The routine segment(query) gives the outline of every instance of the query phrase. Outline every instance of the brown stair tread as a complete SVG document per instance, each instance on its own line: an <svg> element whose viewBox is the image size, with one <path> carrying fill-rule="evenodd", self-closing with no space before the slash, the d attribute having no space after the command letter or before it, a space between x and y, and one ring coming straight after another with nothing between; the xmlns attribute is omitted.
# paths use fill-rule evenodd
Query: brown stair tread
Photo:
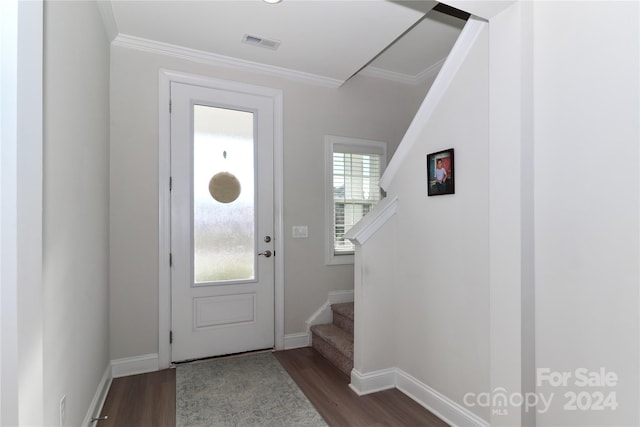
<svg viewBox="0 0 640 427"><path fill-rule="evenodd" d="M337 313L352 320L354 319L354 305L353 301L348 303L344 303L332 304L331 307L332 311Z"/></svg>
<svg viewBox="0 0 640 427"><path fill-rule="evenodd" d="M320 325L315 325L311 327L311 331L316 335L334 347L338 351L349 359L353 359L353 336L352 336L344 330L332 324L322 324Z"/></svg>

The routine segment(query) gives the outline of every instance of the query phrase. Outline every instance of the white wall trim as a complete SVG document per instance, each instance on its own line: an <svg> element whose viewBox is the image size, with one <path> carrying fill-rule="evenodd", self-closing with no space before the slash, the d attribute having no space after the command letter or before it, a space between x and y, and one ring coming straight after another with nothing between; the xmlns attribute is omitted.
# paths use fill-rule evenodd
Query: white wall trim
<svg viewBox="0 0 640 427"><path fill-rule="evenodd" d="M350 388L359 396L365 395L389 389L396 387L396 368L390 368L376 371L364 374L354 368L351 372L351 379Z"/></svg>
<svg viewBox="0 0 640 427"><path fill-rule="evenodd" d="M306 327L309 332L310 327L314 325L332 323L332 314L330 306L330 302L327 300L324 304L313 313L306 321Z"/></svg>
<svg viewBox="0 0 640 427"><path fill-rule="evenodd" d="M274 277L274 306L275 350L283 350L285 346L285 322L284 318L285 308L285 297L284 238L285 234L284 221L284 116L283 93L279 89L274 96L274 145L273 149L274 163L273 167L274 179L274 229L276 238L274 240L274 260L275 264Z"/></svg>
<svg viewBox="0 0 640 427"><path fill-rule="evenodd" d="M451 425L458 426L474 426L489 427L489 423L473 413L463 406L450 399L436 390L421 382L402 370L396 367L396 387L405 394Z"/></svg>
<svg viewBox="0 0 640 427"><path fill-rule="evenodd" d="M443 66L447 58L448 57L444 57L429 67L417 74L416 77L418 83L423 83L429 78L433 76L435 77L439 73Z"/></svg>
<svg viewBox="0 0 640 427"><path fill-rule="evenodd" d="M470 426L489 427L489 423L473 413L466 408L450 399L436 390L418 380L401 369L394 367L363 374L353 368L351 375L351 389L360 396L392 388L396 388L452 426Z"/></svg>
<svg viewBox="0 0 640 427"><path fill-rule="evenodd" d="M334 88L340 87L345 81L321 76L309 73L284 68L230 57L194 49L123 34L120 34L113 40L112 45L138 50L150 53L160 54L182 59L203 63L214 66L230 68L242 71L246 71L269 75L293 81L325 87Z"/></svg>
<svg viewBox="0 0 640 427"><path fill-rule="evenodd" d="M138 50L149 53L160 54L182 59L203 63L210 65L264 74L302 83L331 88L337 88L343 85L345 81L281 67L250 61L171 44L119 33L117 23L114 17L110 2L99 2L104 27L113 45ZM438 73L446 59L445 57L415 75L391 71L377 67L369 66L362 69L356 74L411 85L418 85L423 83L429 78Z"/></svg>
<svg viewBox="0 0 640 427"><path fill-rule="evenodd" d="M472 16L467 22L443 65L441 70L430 89L387 167L380 181L380 186L387 191L395 175L400 169L406 157L415 143L420 137L424 128L428 123L430 119L457 73L474 45L477 38L488 24Z"/></svg>
<svg viewBox="0 0 640 427"><path fill-rule="evenodd" d="M274 207L274 248L275 252L274 287L275 309L274 316L275 350L285 349L284 326L284 227L283 211L284 177L283 170L284 146L283 94L281 90L215 78L161 69L159 73L159 87L158 91L159 107L159 150L158 154L159 210L158 224L159 228L159 330L158 367L161 369L169 367L171 360L171 350L169 342L169 332L171 328L171 297L169 257L170 247L170 217L171 211L169 186L170 168L170 121L169 106L171 81L176 82L271 97L274 105Z"/></svg>
<svg viewBox="0 0 640 427"><path fill-rule="evenodd" d="M284 349L288 349L304 347L311 345L311 337L310 328L314 325L332 323L333 319L331 305L341 303L354 302L354 290L337 290L328 292L328 300L306 320L306 332L291 334L285 336L285 344ZM306 338L306 344L303 344Z"/></svg>
<svg viewBox="0 0 640 427"><path fill-rule="evenodd" d="M333 320L331 308L331 305L341 303L354 302L354 290L338 290L329 292L327 301L306 320L307 334L309 333L310 327L314 325L331 323Z"/></svg>
<svg viewBox="0 0 640 427"><path fill-rule="evenodd" d="M392 198L385 198L375 206L373 211L368 214L357 223L345 234L345 238L350 239L354 244L362 245L378 231L387 221L393 217L397 211L398 207L398 200L397 196Z"/></svg>
<svg viewBox="0 0 640 427"><path fill-rule="evenodd" d="M388 70L372 66L367 66L361 70L358 74L364 76L383 79L399 83L414 85L416 85L421 82L417 79L417 75L412 75Z"/></svg>
<svg viewBox="0 0 640 427"><path fill-rule="evenodd" d="M299 348L308 347L310 344L310 334L307 332L288 334L284 336L284 350L294 349Z"/></svg>
<svg viewBox="0 0 640 427"><path fill-rule="evenodd" d="M18 125L17 105L18 101L18 56L19 46L18 23L18 0L0 1L0 41L2 45L0 51L0 210L0 425L18 425L19 419L19 383L18 328L18 259L17 255L18 237L17 231L18 197L18 181L17 177L18 161L17 151L18 143L17 133Z"/></svg>
<svg viewBox="0 0 640 427"><path fill-rule="evenodd" d="M379 78L391 81L405 84L416 85L423 83L430 77L438 73L440 70L446 59L446 57L441 59L432 65L415 75L396 72L372 66L365 67L357 74L370 77Z"/></svg>
<svg viewBox="0 0 640 427"><path fill-rule="evenodd" d="M134 375L143 373L152 372L159 370L159 355L156 353L138 356L111 360L111 372L112 378L117 378L125 376Z"/></svg>
<svg viewBox="0 0 640 427"><path fill-rule="evenodd" d="M97 387L96 391L83 421L82 427L93 427L92 418L99 417L105 402L112 380L112 364L108 364L102 377Z"/></svg>
<svg viewBox="0 0 640 427"><path fill-rule="evenodd" d="M170 137L171 133L169 104L170 100L170 87L171 79L170 74L161 70L159 74L159 87L158 91L159 109L158 169L158 190L159 194L158 201L158 225L159 229L158 260L158 285L159 289L158 300L159 304L158 329L158 362L161 369L169 367L171 360L171 348L169 340L169 335L171 328L171 272L169 263L170 243L170 229L171 207L169 185L170 169Z"/></svg>

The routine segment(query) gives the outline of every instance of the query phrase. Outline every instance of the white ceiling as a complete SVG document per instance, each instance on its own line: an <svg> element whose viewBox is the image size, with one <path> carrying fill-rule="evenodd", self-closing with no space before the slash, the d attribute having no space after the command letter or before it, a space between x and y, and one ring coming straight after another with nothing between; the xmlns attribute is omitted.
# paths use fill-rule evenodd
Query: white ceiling
<svg viewBox="0 0 640 427"><path fill-rule="evenodd" d="M260 0L237 0L179 1L151 0L143 1L111 0L107 17L116 33L116 42L142 45L166 52L186 52L193 56L213 58L219 62L283 74L305 76L337 87L370 63L375 70L409 76L408 82L442 62L451 48L464 22L456 18L431 10L437 3L430 0L407 2L395 2L383 0L284 0L278 4L268 4ZM241 41L246 34L281 42L277 50L249 45Z"/></svg>
<svg viewBox="0 0 640 427"><path fill-rule="evenodd" d="M465 21L431 9L418 24L399 39L384 52L369 64L373 67L410 76L418 76L433 67L441 64L451 50L464 25Z"/></svg>

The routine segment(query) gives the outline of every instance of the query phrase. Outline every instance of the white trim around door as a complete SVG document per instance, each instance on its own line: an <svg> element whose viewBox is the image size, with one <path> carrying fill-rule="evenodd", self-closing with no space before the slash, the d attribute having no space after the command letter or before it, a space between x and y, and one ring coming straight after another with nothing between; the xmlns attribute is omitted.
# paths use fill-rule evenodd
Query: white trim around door
<svg viewBox="0 0 640 427"><path fill-rule="evenodd" d="M158 364L159 370L170 366L171 350L169 338L171 326L171 298L169 254L170 250L170 215L171 211L169 186L170 172L170 82L175 82L271 97L274 103L274 215L275 285L275 317L274 321L275 333L275 348L279 350L284 348L284 239L283 207L283 95L281 90L231 81L161 69L159 75L159 159L158 163L159 225L158 280L159 292L159 335Z"/></svg>

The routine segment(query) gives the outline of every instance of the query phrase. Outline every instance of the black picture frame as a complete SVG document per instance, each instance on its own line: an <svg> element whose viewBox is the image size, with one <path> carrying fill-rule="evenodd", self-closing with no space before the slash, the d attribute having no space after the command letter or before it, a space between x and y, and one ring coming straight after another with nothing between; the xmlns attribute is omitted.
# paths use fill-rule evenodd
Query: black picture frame
<svg viewBox="0 0 640 427"><path fill-rule="evenodd" d="M455 182L454 159L454 148L427 154L426 158L427 166L427 196L433 196L455 194ZM439 171L444 168L444 175ZM440 162L440 168L437 163ZM437 174L442 181L436 176Z"/></svg>

